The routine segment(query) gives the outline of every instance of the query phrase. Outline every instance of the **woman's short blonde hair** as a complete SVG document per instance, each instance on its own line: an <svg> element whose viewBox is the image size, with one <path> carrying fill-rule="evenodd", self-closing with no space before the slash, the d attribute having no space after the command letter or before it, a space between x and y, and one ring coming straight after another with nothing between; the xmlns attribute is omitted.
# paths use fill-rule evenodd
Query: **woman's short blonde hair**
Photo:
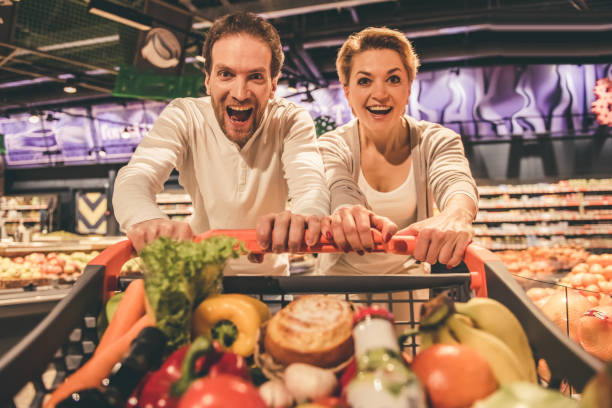
<svg viewBox="0 0 612 408"><path fill-rule="evenodd" d="M397 52L400 56L407 71L410 84L415 79L419 65L419 60L410 41L399 31L383 27L369 27L357 33L351 34L340 49L337 56L336 65L337 72L341 83L346 87L349 81L353 57L358 54L365 51L375 49L389 49Z"/></svg>

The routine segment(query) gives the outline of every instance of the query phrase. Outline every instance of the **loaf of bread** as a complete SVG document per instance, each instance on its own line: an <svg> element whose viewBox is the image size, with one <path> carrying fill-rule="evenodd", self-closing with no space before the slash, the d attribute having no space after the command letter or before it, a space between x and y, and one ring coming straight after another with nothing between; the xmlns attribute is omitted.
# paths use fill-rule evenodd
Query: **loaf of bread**
<svg viewBox="0 0 612 408"><path fill-rule="evenodd" d="M289 304L274 315L268 323L265 334L264 343L265 350L277 361L286 365L296 362L305 363L321 367L333 367L345 361L353 355L354 350L352 334L353 320L353 310L351 304L334 296L320 295L304 295Z"/></svg>

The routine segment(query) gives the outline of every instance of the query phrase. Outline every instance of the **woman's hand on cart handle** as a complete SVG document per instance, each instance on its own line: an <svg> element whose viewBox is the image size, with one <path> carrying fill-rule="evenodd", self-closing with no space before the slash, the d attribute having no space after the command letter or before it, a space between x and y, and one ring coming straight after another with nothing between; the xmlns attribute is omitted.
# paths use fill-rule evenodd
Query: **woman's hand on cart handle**
<svg viewBox="0 0 612 408"><path fill-rule="evenodd" d="M425 261L432 265L438 262L446 265L450 268L456 267L463 259L465 251L471 241L473 236L472 219L471 215L460 209L450 211L444 210L439 214L414 224L398 232L397 236L412 236L416 237L416 242L412 256L419 261Z"/></svg>
<svg viewBox="0 0 612 408"><path fill-rule="evenodd" d="M321 231L328 241L333 241L337 247L345 252L353 250L362 255L366 252L371 252L375 250L375 243L372 232L373 229L379 232L382 236L384 242L388 242L394 234L398 231L398 227L392 221L385 217L378 215L361 205L341 207L331 215L321 219Z"/></svg>

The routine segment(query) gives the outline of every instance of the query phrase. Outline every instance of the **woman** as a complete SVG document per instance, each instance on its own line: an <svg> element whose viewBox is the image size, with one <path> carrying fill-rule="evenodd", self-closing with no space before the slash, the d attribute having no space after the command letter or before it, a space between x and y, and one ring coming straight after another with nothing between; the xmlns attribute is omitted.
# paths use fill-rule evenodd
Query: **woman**
<svg viewBox="0 0 612 408"><path fill-rule="evenodd" d="M473 235L471 225L477 211L478 193L458 134L437 124L416 120L405 114L419 62L410 42L398 31L385 28L367 28L349 38L340 49L336 63L338 75L355 118L345 125L320 137L319 142L325 165L327 180L331 193L331 216L323 220L322 232L348 253L339 255L321 255L318 262L319 273L328 274L405 273L422 267L415 260L432 264L438 261L452 268L460 263L465 249ZM364 254L373 247L370 226L380 229L386 241L399 229L401 234L416 236L416 246L413 256L382 254ZM434 214L434 201L440 212Z"/></svg>

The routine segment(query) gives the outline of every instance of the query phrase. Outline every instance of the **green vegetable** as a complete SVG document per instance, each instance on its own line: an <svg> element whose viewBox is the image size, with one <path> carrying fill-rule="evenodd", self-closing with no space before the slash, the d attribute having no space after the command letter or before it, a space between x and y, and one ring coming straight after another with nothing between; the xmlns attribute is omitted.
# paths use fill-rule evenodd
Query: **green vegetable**
<svg viewBox="0 0 612 408"><path fill-rule="evenodd" d="M124 292L119 292L110 297L105 306L106 316L107 320L109 323L111 322L115 312L122 298L123 298Z"/></svg>
<svg viewBox="0 0 612 408"><path fill-rule="evenodd" d="M117 292L107 301L105 306L103 307L98 316L97 323L97 328L98 338L101 339L104 333L116 310L119 303L123 296L123 292Z"/></svg>
<svg viewBox="0 0 612 408"><path fill-rule="evenodd" d="M207 297L221 292L222 272L226 261L245 253L244 245L240 244L236 239L222 236L214 236L198 243L190 241L177 241L165 237L161 237L152 242L139 252L143 265L147 299L155 315L157 327L161 329L168 338L168 346L169 352L190 341L190 327L192 310Z"/></svg>
<svg viewBox="0 0 612 408"><path fill-rule="evenodd" d="M536 384L524 382L516 382L503 386L487 398L476 402L472 408L539 408L543 407L550 408L578 408L578 401L567 397L555 391L544 388Z"/></svg>

